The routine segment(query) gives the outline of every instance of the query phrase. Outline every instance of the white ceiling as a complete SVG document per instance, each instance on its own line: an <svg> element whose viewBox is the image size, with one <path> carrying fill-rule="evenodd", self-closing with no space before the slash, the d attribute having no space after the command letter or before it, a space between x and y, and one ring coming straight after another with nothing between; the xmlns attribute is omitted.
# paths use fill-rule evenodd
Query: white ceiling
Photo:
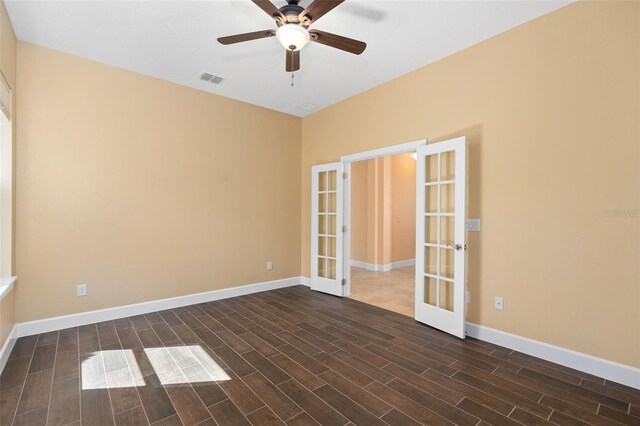
<svg viewBox="0 0 640 426"><path fill-rule="evenodd" d="M301 70L295 73L295 85L291 87L291 74L284 72L285 52L274 37L228 46L219 45L216 37L276 27L274 21L249 0L185 1L40 1L5 0L6 6L18 39L202 90L299 116L310 114L297 106L306 102L323 108L435 61L565 5L572 1L400 1L348 0L320 19L312 27L368 42L368 48L360 57L312 42L301 51ZM226 78L220 86L198 79L203 71ZM277 7L284 5L286 0L273 0ZM300 6L307 6L312 0L302 0Z"/></svg>

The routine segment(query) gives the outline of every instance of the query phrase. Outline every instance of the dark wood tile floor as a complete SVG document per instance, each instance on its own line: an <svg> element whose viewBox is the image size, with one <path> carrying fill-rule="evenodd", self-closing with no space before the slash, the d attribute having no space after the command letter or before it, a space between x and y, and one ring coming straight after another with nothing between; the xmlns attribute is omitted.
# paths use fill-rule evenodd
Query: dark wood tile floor
<svg viewBox="0 0 640 426"><path fill-rule="evenodd" d="M495 424L640 425L640 391L471 338L463 342L398 314L351 300L315 293L304 287L294 287L53 332L19 339L0 379L0 425L217 425L334 425Z"/></svg>

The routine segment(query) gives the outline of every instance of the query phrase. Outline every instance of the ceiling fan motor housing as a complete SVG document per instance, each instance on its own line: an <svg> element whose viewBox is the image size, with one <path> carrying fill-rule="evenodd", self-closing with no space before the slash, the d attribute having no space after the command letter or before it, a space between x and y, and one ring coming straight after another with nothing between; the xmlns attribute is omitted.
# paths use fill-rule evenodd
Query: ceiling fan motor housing
<svg viewBox="0 0 640 426"><path fill-rule="evenodd" d="M298 5L298 0L292 0L286 5L281 7L279 10L284 16L288 24L289 23L299 23L299 16L304 10L304 8Z"/></svg>

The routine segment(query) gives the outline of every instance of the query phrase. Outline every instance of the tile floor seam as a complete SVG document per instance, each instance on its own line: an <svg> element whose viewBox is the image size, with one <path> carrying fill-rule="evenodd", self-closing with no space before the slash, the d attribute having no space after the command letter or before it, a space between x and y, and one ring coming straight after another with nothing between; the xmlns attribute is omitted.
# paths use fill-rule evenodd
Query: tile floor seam
<svg viewBox="0 0 640 426"><path fill-rule="evenodd" d="M10 424L13 425L18 414L17 415L21 403L24 390L28 377L30 368L33 361L33 356L35 352L38 337L31 352L31 357L29 361L29 364L26 370L25 377L22 386L20 390L20 395L17 402L12 419ZM8 358L11 359L11 353Z"/></svg>
<svg viewBox="0 0 640 426"><path fill-rule="evenodd" d="M54 356L52 372L51 385L49 395L49 400L47 406L47 413L45 421L45 425L49 425L49 414L51 407L51 401L53 394L54 380L56 368L56 362L58 353L57 352L59 341L59 336L60 334L58 330L57 337L55 346L56 352L55 350Z"/></svg>
<svg viewBox="0 0 640 426"><path fill-rule="evenodd" d="M140 395L138 387L136 385L136 393L140 402L145 419L147 419L147 424L151 424L147 414L143 404L142 399ZM131 364L130 366L129 361L126 356L125 361L135 383L135 379L133 376L133 371L131 368ZM117 328L116 330L116 335L120 344L121 348L123 348L122 341L119 334ZM131 330L135 333L133 326L130 322L131 326ZM140 344L142 344L137 333L136 332L136 336L140 342ZM114 414L114 421L115 419L115 412ZM132 409L136 408L137 407L133 407Z"/></svg>

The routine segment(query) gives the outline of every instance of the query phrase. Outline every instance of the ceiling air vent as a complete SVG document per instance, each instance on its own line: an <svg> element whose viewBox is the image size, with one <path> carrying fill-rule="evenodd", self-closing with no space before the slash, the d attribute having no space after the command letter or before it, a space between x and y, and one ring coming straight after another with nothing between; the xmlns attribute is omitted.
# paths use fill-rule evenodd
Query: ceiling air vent
<svg viewBox="0 0 640 426"><path fill-rule="evenodd" d="M214 84L221 84L224 80L224 78L208 73L202 73L200 77L202 80L210 82Z"/></svg>
<svg viewBox="0 0 640 426"><path fill-rule="evenodd" d="M315 110L319 107L318 106L309 102L305 102L303 103L298 105L297 108L307 112L310 112Z"/></svg>

